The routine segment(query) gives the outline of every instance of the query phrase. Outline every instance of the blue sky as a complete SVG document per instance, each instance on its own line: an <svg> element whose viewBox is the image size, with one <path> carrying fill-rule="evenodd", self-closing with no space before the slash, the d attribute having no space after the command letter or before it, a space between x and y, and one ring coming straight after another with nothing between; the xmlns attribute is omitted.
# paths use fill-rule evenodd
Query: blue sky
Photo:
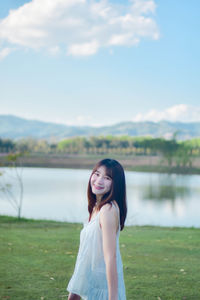
<svg viewBox="0 0 200 300"><path fill-rule="evenodd" d="M10 114L26 118L75 125L92 125L96 126L113 124L124 121L138 121L147 120L158 121L164 119L172 121L200 121L200 86L199 82L200 74L200 20L199 16L200 4L199 0L135 0L131 1L59 0L50 1L44 0L22 1L7 0L0 2L0 114Z"/></svg>

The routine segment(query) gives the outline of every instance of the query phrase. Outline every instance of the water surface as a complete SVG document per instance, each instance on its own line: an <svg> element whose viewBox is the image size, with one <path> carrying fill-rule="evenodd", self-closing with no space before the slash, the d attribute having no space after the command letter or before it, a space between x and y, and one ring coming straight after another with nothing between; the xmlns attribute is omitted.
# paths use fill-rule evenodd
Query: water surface
<svg viewBox="0 0 200 300"><path fill-rule="evenodd" d="M146 173L132 172L126 171L128 211L126 225L150 225L171 226L200 227L199 215L200 207L200 175L172 175L152 173ZM22 211L22 216L30 218L41 219L48 219L71 222L82 222L88 217L87 208L87 185L91 170L36 168L24 168L22 173L24 185L24 195ZM17 213L2 193L0 194L0 214L5 214L15 216ZM10 182L13 186L13 190L18 196L18 189L14 177L14 170L5 169L8 173L6 182Z"/></svg>

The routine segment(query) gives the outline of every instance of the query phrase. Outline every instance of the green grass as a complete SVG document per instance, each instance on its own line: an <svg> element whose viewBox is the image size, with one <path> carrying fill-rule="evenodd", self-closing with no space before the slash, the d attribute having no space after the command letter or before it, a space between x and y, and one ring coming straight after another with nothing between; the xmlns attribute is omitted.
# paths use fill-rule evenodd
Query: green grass
<svg viewBox="0 0 200 300"><path fill-rule="evenodd" d="M79 234L83 225L50 221L40 221L23 219L19 220L15 218L11 217L0 216L0 299L25 300L45 300L50 299L54 300L67 299L66 286L72 274L78 249L79 241ZM133 226L131 227L125 227L120 236L120 245L124 268L124 272L127 295L127 300L200 300L200 270L199 265L200 259L200 229L185 228L137 227Z"/></svg>

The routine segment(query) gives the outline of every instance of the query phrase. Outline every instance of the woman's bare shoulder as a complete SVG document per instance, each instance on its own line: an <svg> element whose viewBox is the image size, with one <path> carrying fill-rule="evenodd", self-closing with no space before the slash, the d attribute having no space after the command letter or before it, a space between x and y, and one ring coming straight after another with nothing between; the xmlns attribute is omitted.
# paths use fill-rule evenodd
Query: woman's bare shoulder
<svg viewBox="0 0 200 300"><path fill-rule="evenodd" d="M106 213L110 212L113 213L115 209L112 204L113 203L107 203L103 205L100 210L101 213Z"/></svg>
<svg viewBox="0 0 200 300"><path fill-rule="evenodd" d="M117 219L118 215L117 214L116 208L110 203L106 203L108 204L103 205L101 209L100 210L100 218L103 219L107 218L112 219Z"/></svg>
<svg viewBox="0 0 200 300"><path fill-rule="evenodd" d="M116 209L113 205L108 203L103 206L100 211L100 228L105 227L103 228L109 231L113 231L113 230L117 232L118 226L118 221L119 223L118 216Z"/></svg>

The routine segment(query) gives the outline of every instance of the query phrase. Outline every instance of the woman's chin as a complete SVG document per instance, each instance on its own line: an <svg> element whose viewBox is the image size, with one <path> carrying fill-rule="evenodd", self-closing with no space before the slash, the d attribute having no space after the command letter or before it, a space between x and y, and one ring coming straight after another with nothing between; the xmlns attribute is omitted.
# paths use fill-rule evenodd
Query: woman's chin
<svg viewBox="0 0 200 300"><path fill-rule="evenodd" d="M98 195L103 195L104 193L100 190L98 190L94 188L92 190L93 194Z"/></svg>

